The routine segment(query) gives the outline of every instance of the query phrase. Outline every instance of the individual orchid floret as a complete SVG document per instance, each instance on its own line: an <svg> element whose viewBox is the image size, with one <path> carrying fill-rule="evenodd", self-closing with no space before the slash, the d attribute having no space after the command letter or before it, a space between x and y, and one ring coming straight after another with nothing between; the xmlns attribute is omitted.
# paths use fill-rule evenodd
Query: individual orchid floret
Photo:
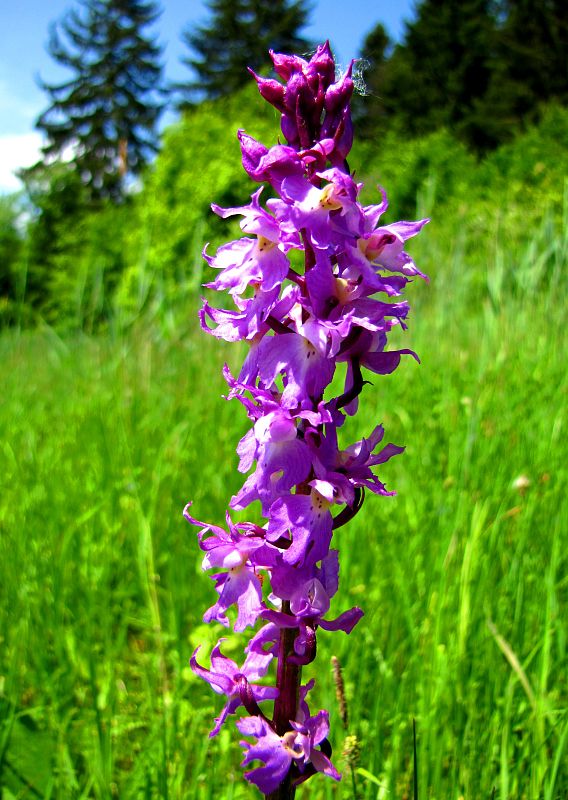
<svg viewBox="0 0 568 800"><path fill-rule="evenodd" d="M243 238L220 247L214 257L208 256L204 251L203 255L210 267L221 271L219 276L213 281L205 284L206 287L221 291L226 290L231 294L242 295L250 285L257 285L262 287L264 291L268 292L281 285L288 273L289 265L287 257L278 247L278 242L261 236L256 239Z"/></svg>
<svg viewBox="0 0 568 800"><path fill-rule="evenodd" d="M303 420L303 425L315 428L333 421L332 414L323 400L318 403L317 408L295 409L289 409L282 401L282 394L272 391L270 387L266 388L250 383L235 379L231 374L229 368L225 365L224 376L230 388L227 399L237 398L246 409L250 419L256 422L272 414L284 414L285 425L289 427L290 421L294 421L297 427ZM250 431L241 441L236 450L244 458L245 449L249 454L249 461L241 461L240 471L248 471L255 457L250 455L246 442L254 437L254 431ZM272 417L268 427L273 426L274 418ZM262 424L258 430L264 430Z"/></svg>
<svg viewBox="0 0 568 800"><path fill-rule="evenodd" d="M409 280L398 276L378 276L375 269L370 269L368 263L363 264L363 269L357 269L347 255L348 249L354 250L354 245L344 245L342 252L332 256L329 252L320 250L315 251L315 263L304 278L309 300L309 308L312 314L321 319L337 319L355 307L353 304L359 301L368 299L379 291L390 297L399 295ZM392 307L393 314L400 317L407 315L410 306L406 304ZM387 317L387 306L383 306ZM406 314L399 313L403 308ZM373 299L373 303L380 302Z"/></svg>
<svg viewBox="0 0 568 800"><path fill-rule="evenodd" d="M402 454L405 448L389 443L384 446L378 452L374 452L384 439L384 429L382 425L377 425L368 438L364 438L344 450L339 452L338 459L340 465L339 469L346 475L353 486L367 489L375 493L385 496L393 495L395 492L388 492L383 484L372 471L371 468L384 464L394 456Z"/></svg>
<svg viewBox="0 0 568 800"><path fill-rule="evenodd" d="M257 182L269 182L275 190L279 191L283 180L293 175L299 176L304 174L304 165L298 154L294 148L281 145L276 145L269 149L241 130L238 134L241 147L243 167L251 179Z"/></svg>
<svg viewBox="0 0 568 800"><path fill-rule="evenodd" d="M295 494L279 498L271 505L266 537L268 541L274 542L280 539L290 540L290 544L283 554L283 558L286 563L301 566L305 564L315 564L327 555L331 542L333 521L330 509L335 502L340 502L338 490L329 481L311 480L308 485L310 489L309 494Z"/></svg>
<svg viewBox="0 0 568 800"><path fill-rule="evenodd" d="M269 622L261 628L258 631L248 643L245 648L247 655L247 661L251 664L257 665L257 667L261 672L258 674L264 674L273 658L277 657L280 632L280 628L276 625Z"/></svg>
<svg viewBox="0 0 568 800"><path fill-rule="evenodd" d="M251 203L247 206L223 209L213 204L212 208L222 219L237 214L242 214L241 228L245 232L255 235L255 239L243 238L221 246L214 257L203 254L210 267L220 270L220 274L213 282L205 284L208 288L219 290L228 290L230 294L240 295L252 284L258 285L266 292L280 286L286 277L289 269L289 262L285 254L291 248L302 248L300 238L297 232L285 232L274 217L267 213L259 204L259 198L262 191L262 187L252 196Z"/></svg>
<svg viewBox="0 0 568 800"><path fill-rule="evenodd" d="M230 342L246 340L252 346L240 374L240 379L252 383L258 372L256 356L256 348L266 334L277 325L284 327L278 320L286 316L298 300L299 290L298 286L288 285L281 292L278 286L270 291L264 292L258 286L254 287L252 297L233 297L237 310L214 308L207 300L203 300L203 305L199 312L201 328L207 333ZM209 327L211 322L217 327Z"/></svg>
<svg viewBox="0 0 568 800"><path fill-rule="evenodd" d="M375 373L381 375L392 374L398 367L403 355L411 355L419 364L419 359L415 352L406 348L389 351L385 351L387 337L385 331L373 332L359 328L356 335L337 356L337 361L347 361L347 369L344 396L354 395L347 401L342 401L342 405L350 416L356 413L358 405L358 396L364 383L361 377L361 367L365 367Z"/></svg>
<svg viewBox="0 0 568 800"><path fill-rule="evenodd" d="M321 437L316 446L309 441L315 473L321 480L329 481L334 487L337 493L341 492L345 502L352 506L356 501L356 489L368 489L374 493L386 496L393 496L396 492L389 492L373 472L371 468L385 463L391 458L404 452L404 448L390 443L384 446L378 452L374 452L384 439L384 429L382 425L377 425L368 438L364 438L343 450L338 449L337 432L333 426L327 426L325 435Z"/></svg>
<svg viewBox="0 0 568 800"><path fill-rule="evenodd" d="M371 333L387 333L397 325L406 328L405 320L409 312L409 305L404 301L396 303L387 303L366 296L368 285L363 281L356 281L338 277L328 265L319 258L306 277L306 285L310 303L304 302L304 317L308 311L310 315L302 327L318 330L322 339L327 343L325 351L329 357L345 360L345 353L352 350L357 344L363 329ZM359 347L358 353L364 354Z"/></svg>
<svg viewBox="0 0 568 800"><path fill-rule="evenodd" d="M363 615L363 611L358 607L354 607L344 612L334 619L324 619L330 607L330 600L337 591L338 585L339 565L336 550L331 550L321 562L320 568L314 565L293 566L280 558L273 569L271 581L273 592L270 598L274 604L279 600L288 601L288 611L267 609L262 613L263 618L283 628L298 629L298 634L294 641L294 655L289 657L293 663L307 664L315 658L315 631L319 627L329 631L341 630L349 634Z"/></svg>
<svg viewBox="0 0 568 800"><path fill-rule="evenodd" d="M350 176L339 169L333 168L317 174L317 178L328 182L321 188L302 177L290 177L283 180L280 192L282 200L268 200L268 205L285 229L307 230L311 243L316 248L325 249L337 242L345 235L353 235L364 226L363 213L356 200L359 187Z"/></svg>
<svg viewBox="0 0 568 800"><path fill-rule="evenodd" d="M347 253L353 264L366 270L369 264L375 269L385 269L391 272L397 272L409 277L418 276L427 280L427 276L420 271L409 254L404 251L404 244L407 239L416 235L429 220L424 219L416 222L409 222L403 221L380 227L373 231L365 234L357 240L356 248L352 247L348 249Z"/></svg>
<svg viewBox="0 0 568 800"><path fill-rule="evenodd" d="M242 705L250 705L267 700L275 699L278 694L278 690L272 687L255 685L257 681L265 675L266 662L262 664L262 671L258 669L258 659L254 656L247 656L242 669L233 661L222 654L220 648L223 639L217 643L211 654L211 671L203 667L197 662L197 657L200 647L196 648L190 660L190 665L194 673L208 683L217 694L224 694L227 698L227 702L219 716L215 720L215 725L210 733L210 737L216 736L229 715L234 713Z"/></svg>
<svg viewBox="0 0 568 800"><path fill-rule="evenodd" d="M277 220L260 205L260 197L265 187L261 187L251 195L251 204L242 206L223 208L215 204L211 205L212 210L223 219L240 214L243 218L239 224L244 233L258 236L283 245L283 249L287 250L292 247L301 248L301 241L298 232L287 232L281 229Z"/></svg>
<svg viewBox="0 0 568 800"><path fill-rule="evenodd" d="M314 578L296 591L292 599L290 614L269 609L263 612L264 618L274 623L280 628L287 628L296 630L297 634L294 640L294 654L288 656L288 662L300 665L306 665L312 662L316 656L316 631L318 627L331 631L342 631L349 634L363 616L363 612L359 607L354 607L344 612L334 619L328 620L323 618L329 609L329 598L318 579Z"/></svg>
<svg viewBox="0 0 568 800"><path fill-rule="evenodd" d="M279 303L279 286L265 292L257 288L254 293L253 297L237 301L239 310L235 311L231 310L214 308L205 299L199 313L202 330L216 337L231 342L253 339L268 332L270 328L266 321ZM214 328L209 327L208 320L216 324Z"/></svg>
<svg viewBox="0 0 568 800"><path fill-rule="evenodd" d="M227 610L233 605L237 605L238 613L234 628L237 632L254 625L263 609L261 581L257 569L274 565L277 551L265 542L264 531L256 525L249 523L233 524L228 514L226 515L229 531L211 524L207 524L193 518L189 513L190 503L184 511L184 516L191 524L202 527L198 534L200 547L205 553L202 564L203 569L221 568L228 571L213 576L219 597L218 601L206 611L203 618L205 622L217 621L229 628L229 621L226 615Z"/></svg>
<svg viewBox="0 0 568 800"><path fill-rule="evenodd" d="M243 735L253 737L258 741L253 745L243 740L240 744L245 750L245 757L241 765L244 766L255 760L263 761L265 765L245 772L245 777L249 782L254 783L263 794L267 795L277 789L287 776L292 762L294 752L274 730L268 722L260 716L240 718L236 723L239 730Z"/></svg>
<svg viewBox="0 0 568 800"><path fill-rule="evenodd" d="M273 792L282 783L293 763L297 772L297 784L318 771L338 781L341 777L331 762L329 756L324 750L330 751L326 738L329 731L329 712L321 710L316 716L306 718L303 722L291 722L292 729L280 737L262 717L247 717L237 721L237 726L243 735L253 737L257 741L253 744L243 740L240 745L245 749L244 766L255 760L263 762L264 766L253 769L245 773L245 777L265 794Z"/></svg>

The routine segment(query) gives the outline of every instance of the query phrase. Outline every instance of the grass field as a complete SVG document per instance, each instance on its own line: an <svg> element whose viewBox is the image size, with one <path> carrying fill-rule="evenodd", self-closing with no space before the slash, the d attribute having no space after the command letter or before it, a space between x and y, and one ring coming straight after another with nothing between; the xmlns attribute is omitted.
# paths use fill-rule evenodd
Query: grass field
<svg viewBox="0 0 568 800"><path fill-rule="evenodd" d="M312 705L332 709L332 742L340 769L343 738L329 660L335 654L343 666L350 711L350 731L362 744L356 783L358 799L413 797L412 719L417 724L419 797L440 800L568 798L568 541L566 497L566 279L568 232L565 213L543 218L526 239L483 234L457 217L452 229L425 231L412 251L433 282L409 287L413 313L405 344L420 353L422 366L410 361L366 390L360 416L350 425L350 440L383 421L389 441L407 445L406 454L384 466L382 477L397 498L369 498L357 519L337 533L343 571L335 609L361 604L367 616L349 637L321 632L316 663L305 671L318 677ZM212 742L206 736L220 707L214 694L188 670L189 655L198 642L210 646L222 632L200 621L213 596L212 582L200 572L195 533L182 519L182 508L191 498L197 517L221 523L229 497L240 486L235 445L248 425L241 408L222 400L222 361L238 364L238 352L199 333L193 307L176 311L175 324L142 318L131 330L61 337L49 328L0 336L0 593L0 782L2 798L172 798L234 800L256 796L240 777L238 735L231 724ZM298 799L354 798L353 784L347 770L340 785L318 776L298 791ZM238 654L239 638L230 636L224 650Z"/></svg>

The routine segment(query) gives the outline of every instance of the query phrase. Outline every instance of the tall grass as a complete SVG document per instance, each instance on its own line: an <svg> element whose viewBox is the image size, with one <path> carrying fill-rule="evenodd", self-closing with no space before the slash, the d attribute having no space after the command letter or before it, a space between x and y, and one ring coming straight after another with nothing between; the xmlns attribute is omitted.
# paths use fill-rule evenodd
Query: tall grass
<svg viewBox="0 0 568 800"><path fill-rule="evenodd" d="M332 708L334 749L340 767L343 732L336 704L329 657L336 655L343 666L350 713L350 729L363 747L355 779L359 799L412 797L413 767L412 720L416 718L419 797L448 800L489 798L564 799L568 794L567 580L565 296L568 226L565 214L543 214L529 237L510 238L500 214L482 233L465 213L417 241L412 251L433 282L409 287L414 316L404 341L422 356L421 367L409 361L365 391L362 413L345 434L352 440L383 421L389 441L408 445L406 453L383 468L382 479L399 493L395 499L369 499L355 521L338 532L342 571L336 611L359 603L367 615L350 637L322 633L317 662L305 674L317 676L314 706ZM209 648L223 631L201 624L201 614L213 599L212 583L200 572L195 533L182 521L181 508L191 498L198 518L222 522L229 496L240 486L234 449L247 424L241 409L222 400L221 364L231 351L200 333L191 306L97 336L59 335L47 327L34 332L5 332L0 339L2 402L0 409L0 784L3 798L170 798L239 800L255 793L240 780L238 737L227 729L213 742L206 737L220 704L188 668L189 654L199 642ZM353 798L353 786L347 775L340 785L316 777L297 793L304 798ZM237 638L229 634L224 652L237 652Z"/></svg>

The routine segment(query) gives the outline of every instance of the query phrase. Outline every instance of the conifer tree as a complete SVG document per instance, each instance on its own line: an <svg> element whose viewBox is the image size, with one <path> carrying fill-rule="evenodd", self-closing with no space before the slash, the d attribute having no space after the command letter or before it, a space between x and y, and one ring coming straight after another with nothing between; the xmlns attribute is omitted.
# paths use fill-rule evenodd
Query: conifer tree
<svg viewBox="0 0 568 800"><path fill-rule="evenodd" d="M474 122L474 109L476 100L484 96L490 79L490 59L494 43L495 25L491 0L426 0L417 8L417 18L407 25L404 46L395 49L385 82L385 103L388 112L397 106L397 115L402 116L405 126L414 134L419 134L445 125L460 134L473 145L483 147L482 133Z"/></svg>
<svg viewBox="0 0 568 800"><path fill-rule="evenodd" d="M374 138L389 126L416 136L445 126L478 151L487 150L514 136L523 124L537 119L543 104L550 101L568 103L568 7L565 0L424 0L416 6L415 18L407 23L403 41L385 56L387 42L380 24L366 37L361 55L371 65L364 77L372 99L362 107L358 124L363 136Z"/></svg>
<svg viewBox="0 0 568 800"><path fill-rule="evenodd" d="M499 24L492 62L492 72L490 86L481 108L489 129L496 142L509 138L521 125L536 120L543 103L553 101L568 104L568 6L564 0L502 0L498 5Z"/></svg>
<svg viewBox="0 0 568 800"><path fill-rule="evenodd" d="M367 103L360 129L365 136L377 135L372 119L385 120L389 127L395 126L412 135L419 135L446 126L476 147L484 147L484 133L477 123L476 101L485 94L490 80L492 54L495 40L495 19L492 0L425 0L416 7L416 18L407 23L403 40L385 60L384 53L387 42L381 29L371 33L365 42L363 55L373 63L366 81L372 85L373 102Z"/></svg>
<svg viewBox="0 0 568 800"><path fill-rule="evenodd" d="M362 75L364 87L362 94L354 93L352 100L353 119L360 137L374 139L385 130L385 111L381 98L381 94L384 87L385 75L389 56L392 50L392 42L383 24L379 22L365 37L360 55L360 71Z"/></svg>
<svg viewBox="0 0 568 800"><path fill-rule="evenodd" d="M298 33L306 25L310 10L303 0L210 0L207 4L211 19L205 24L184 31L182 39L194 55L181 59L196 75L196 79L176 85L181 94L180 106L187 105L203 99L213 99L230 94L247 83L249 79L247 67L258 71L270 65L268 51L306 53L311 44Z"/></svg>
<svg viewBox="0 0 568 800"><path fill-rule="evenodd" d="M117 201L124 195L126 175L136 175L157 148L156 126L162 107L162 66L160 62L161 48L145 29L155 22L160 13L154 0L79 0L79 8L71 10L59 24L51 27L48 50L53 59L73 73L70 79L58 84L41 83L50 98L50 106L37 120L36 127L45 133L48 142L43 149L44 163L49 163L70 149L77 169L92 198L109 197Z"/></svg>

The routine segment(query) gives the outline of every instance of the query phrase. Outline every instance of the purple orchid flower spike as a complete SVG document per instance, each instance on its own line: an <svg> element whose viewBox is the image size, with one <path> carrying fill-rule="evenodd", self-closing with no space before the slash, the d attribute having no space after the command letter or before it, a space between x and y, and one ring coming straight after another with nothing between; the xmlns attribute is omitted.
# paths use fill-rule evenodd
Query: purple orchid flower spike
<svg viewBox="0 0 568 800"><path fill-rule="evenodd" d="M319 631L351 633L364 612L354 606L333 617L331 601L339 589L339 549L333 545L342 542L341 528L359 514L367 492L386 498L393 494L375 473L405 448L384 441L384 428L377 424L368 436L348 444L349 417L356 413L368 372L378 377L395 371L404 355L418 356L409 348L391 349L388 341L393 328L405 332L410 308L402 294L414 278L425 278L405 248L429 220L382 223L389 202L383 189L376 205L361 205L360 188L346 164L354 136L349 104L353 91L352 65L337 77L333 56L326 41L309 60L293 55L271 53L277 79L254 75L261 96L278 110L285 142L268 147L239 130L243 167L253 181L270 185L273 196L261 205L263 187L254 192L247 206L211 207L220 218L239 217L242 236L203 256L214 275L205 288L226 294L231 305L224 309L206 297L199 313L202 329L227 342L241 342L246 354L236 379L226 366L227 400L237 399L249 418L249 428L237 444L238 470L247 477L229 504L238 513L256 503L261 523L233 522L227 511L225 528L196 520L185 508L185 518L196 527L205 570L210 571L217 597L202 619L240 633L253 627L242 668L221 653L220 643L212 650L210 670L191 657L192 670L226 700L211 735L216 735L228 718L242 706L248 716L236 720L239 731L253 741L243 741L245 778L272 800L293 800L295 787L319 773L338 781L340 776L331 761L328 711L310 714L306 697L314 681L302 686L301 669L316 658Z"/></svg>

